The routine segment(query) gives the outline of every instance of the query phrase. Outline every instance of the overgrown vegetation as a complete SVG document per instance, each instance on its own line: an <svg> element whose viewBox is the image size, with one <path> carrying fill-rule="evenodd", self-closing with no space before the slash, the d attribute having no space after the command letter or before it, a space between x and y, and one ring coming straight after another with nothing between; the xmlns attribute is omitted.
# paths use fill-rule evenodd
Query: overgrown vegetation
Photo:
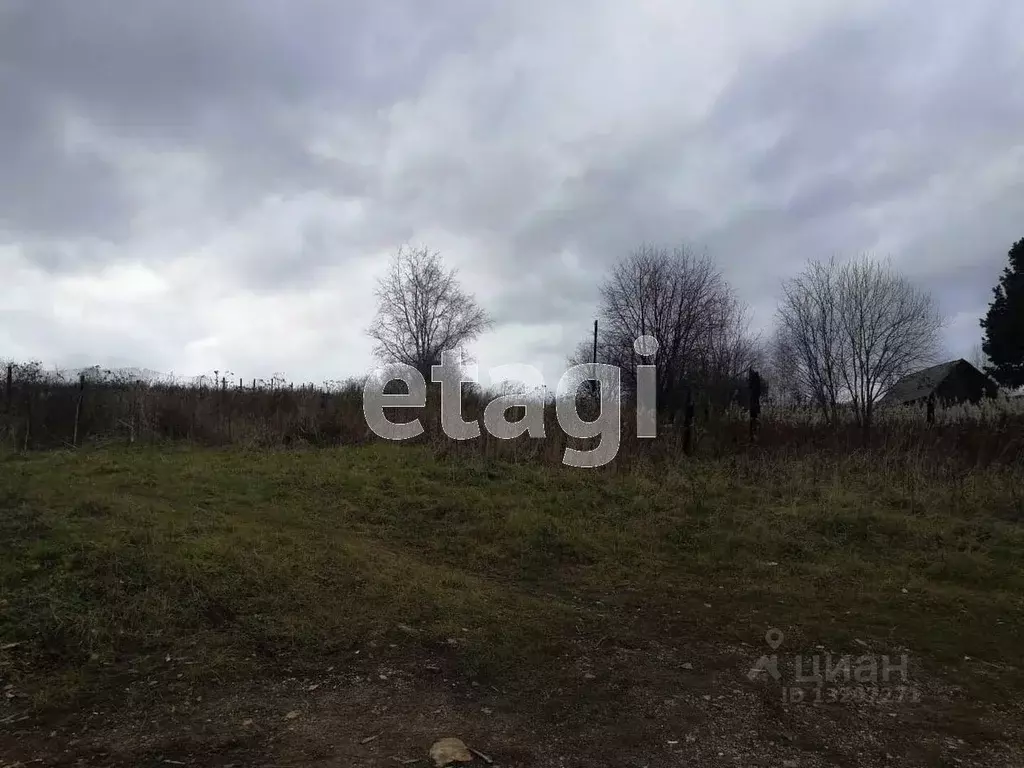
<svg viewBox="0 0 1024 768"><path fill-rule="evenodd" d="M249 448L308 445L326 447L381 441L367 426L362 407L362 381L293 387L280 381L231 386L224 377L218 386L206 381L142 381L114 373L90 377L85 384L45 372L37 365L12 366L11 394L0 399L0 443L12 450L65 448L93 443L148 444L179 442L210 446L237 445ZM1024 398L1003 399L937 409L934 425L926 423L924 406L882 409L867 442L852 413L840 409L836 420L826 420L818 409L789 407L768 402L762 410L757 445L750 445L746 410L698 407L694 418L693 455L711 458L745 454L753 451L781 458L826 452L838 458L864 450L882 458L895 454L968 467L1024 462ZM507 458L519 462L561 463L566 445L583 445L560 430L551 399L545 405L546 439L499 440L485 433L477 439L455 443L441 431L435 398L423 409L393 409L392 420L422 419L426 433L412 442L430 444L438 453ZM622 413L622 447L611 468L628 469L637 462L680 460L684 442L679 421L667 413L656 440L637 439L634 413L627 404ZM466 390L463 399L464 418L481 420L490 393Z"/></svg>

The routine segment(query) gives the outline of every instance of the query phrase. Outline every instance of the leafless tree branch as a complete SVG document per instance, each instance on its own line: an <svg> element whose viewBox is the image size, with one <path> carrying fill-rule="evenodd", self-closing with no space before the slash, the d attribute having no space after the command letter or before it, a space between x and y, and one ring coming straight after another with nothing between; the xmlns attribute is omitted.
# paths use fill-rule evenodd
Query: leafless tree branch
<svg viewBox="0 0 1024 768"><path fill-rule="evenodd" d="M870 427L876 401L904 375L935 360L938 351L939 335L943 322L930 295L920 290L886 264L863 257L843 265L836 260L809 263L803 273L783 283L783 295L777 313L778 324L774 341L773 356L782 387L818 405L827 420L835 423L839 403L849 401L859 424Z"/></svg>
<svg viewBox="0 0 1024 768"><path fill-rule="evenodd" d="M426 248L403 248L394 255L387 272L377 283L378 312L368 333L375 341L375 354L384 363L398 363L414 366L429 382L432 366L441 362L441 352L462 349L491 326L491 320L483 309L478 306L473 296L464 291L458 282L455 269L446 270L439 254Z"/></svg>

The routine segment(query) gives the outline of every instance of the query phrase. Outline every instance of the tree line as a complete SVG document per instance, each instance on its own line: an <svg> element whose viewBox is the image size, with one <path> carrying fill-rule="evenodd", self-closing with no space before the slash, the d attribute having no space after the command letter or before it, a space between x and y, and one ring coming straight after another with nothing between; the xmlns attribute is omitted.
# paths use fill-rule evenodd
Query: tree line
<svg viewBox="0 0 1024 768"><path fill-rule="evenodd" d="M863 256L844 263L836 259L809 261L798 275L781 281L774 329L767 337L750 331L750 312L711 259L683 247L669 248L644 244L613 265L600 284L594 337L582 340L566 361L571 365L595 362L618 366L626 392L633 389L637 364L653 364L657 369L658 407L672 415L684 400L702 399L705 408L721 407L744 397L745 375L754 369L766 373L767 391L776 403L818 408L827 422L835 423L841 410L851 409L858 424L870 427L878 400L903 376L935 362L942 349L940 334L946 323L932 295L895 269L891 262ZM467 346L494 325L491 317L460 284L456 269L446 268L439 253L424 247L403 247L397 252L376 287L377 312L368 332L375 342L374 352L381 363L412 365L428 382L444 351L466 352ZM981 319L987 374L1006 387L1024 386L1024 243L1022 239L1010 249L1010 265L1005 269L986 317ZM652 355L640 355L634 342L643 335L657 341Z"/></svg>

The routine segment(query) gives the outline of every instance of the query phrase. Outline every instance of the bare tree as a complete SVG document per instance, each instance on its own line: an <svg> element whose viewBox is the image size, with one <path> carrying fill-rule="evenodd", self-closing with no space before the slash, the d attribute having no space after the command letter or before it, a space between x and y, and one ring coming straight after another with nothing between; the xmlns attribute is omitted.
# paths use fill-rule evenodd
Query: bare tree
<svg viewBox="0 0 1024 768"><path fill-rule="evenodd" d="M845 387L850 394L857 422L865 428L871 427L875 402L901 378L918 367L934 362L939 350L939 333L944 323L930 294L918 288L888 265L863 257L844 266L840 281L840 315L843 338L841 370Z"/></svg>
<svg viewBox="0 0 1024 768"><path fill-rule="evenodd" d="M777 312L778 323L774 343L775 368L783 372L794 391L816 403L829 423L836 422L840 403L849 401L858 424L870 428L876 401L904 375L935 360L943 321L929 293L920 290L886 264L863 258L842 265L836 260L810 263L802 274L783 283L783 296Z"/></svg>
<svg viewBox="0 0 1024 768"><path fill-rule="evenodd" d="M403 247L394 255L387 272L378 282L376 294L379 303L375 320L367 332L376 341L374 352L382 362L407 364L415 368L430 382L432 365L440 364L442 352L461 350L492 325L489 316L458 283L456 269L446 270L438 253L425 248L412 249Z"/></svg>
<svg viewBox="0 0 1024 768"><path fill-rule="evenodd" d="M769 385L768 398L774 405L800 407L810 402L806 389L801 383L794 353L781 329L777 328L764 352L764 368L766 372L766 379Z"/></svg>
<svg viewBox="0 0 1024 768"><path fill-rule="evenodd" d="M803 273L783 283L783 295L777 311L777 324L773 354L776 370L787 378L778 384L788 389L800 400L815 403L828 423L835 423L842 382L840 368L842 336L840 318L840 301L839 290L841 265L833 259L827 262L810 262Z"/></svg>
<svg viewBox="0 0 1024 768"><path fill-rule="evenodd" d="M658 403L673 409L685 387L707 388L722 384L746 370L754 359L755 347L747 332L746 310L707 256L697 257L681 246L672 250L643 245L615 266L601 287L598 320L597 361L618 366L622 371L623 386L630 388L635 384L635 366L644 363L654 364L657 371ZM652 336L658 341L658 348L653 360L641 358L636 352L633 342L642 335ZM570 363L591 362L593 351L589 340L580 344Z"/></svg>
<svg viewBox="0 0 1024 768"><path fill-rule="evenodd" d="M969 362L980 371L986 371L991 365L991 360L985 353L981 342L978 342L973 345L968 362Z"/></svg>

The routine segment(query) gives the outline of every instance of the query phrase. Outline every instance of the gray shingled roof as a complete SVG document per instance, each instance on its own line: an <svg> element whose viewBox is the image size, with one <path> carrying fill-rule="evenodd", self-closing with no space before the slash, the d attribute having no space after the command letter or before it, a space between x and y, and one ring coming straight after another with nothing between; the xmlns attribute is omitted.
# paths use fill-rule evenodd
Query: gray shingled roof
<svg viewBox="0 0 1024 768"><path fill-rule="evenodd" d="M908 402L928 397L939 385L956 367L960 363L965 361L960 359L936 365L908 375L899 380L879 403L899 403Z"/></svg>

